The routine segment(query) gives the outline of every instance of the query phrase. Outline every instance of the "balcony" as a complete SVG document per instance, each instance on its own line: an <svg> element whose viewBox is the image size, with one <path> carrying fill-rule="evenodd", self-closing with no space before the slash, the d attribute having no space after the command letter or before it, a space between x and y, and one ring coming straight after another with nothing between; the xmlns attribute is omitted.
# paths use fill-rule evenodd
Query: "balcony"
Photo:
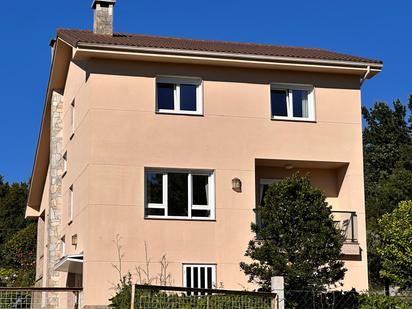
<svg viewBox="0 0 412 309"><path fill-rule="evenodd" d="M358 241L358 236L357 217L356 212L350 211L332 211L333 219L335 223L336 227L340 229L343 237L344 237L344 243L342 247L342 254L345 256L360 256L360 249Z"/></svg>

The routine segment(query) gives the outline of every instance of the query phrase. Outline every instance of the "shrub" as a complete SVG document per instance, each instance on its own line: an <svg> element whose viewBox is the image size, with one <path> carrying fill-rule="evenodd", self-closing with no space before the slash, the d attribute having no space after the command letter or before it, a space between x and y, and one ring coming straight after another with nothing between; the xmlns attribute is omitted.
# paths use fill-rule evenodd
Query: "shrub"
<svg viewBox="0 0 412 309"><path fill-rule="evenodd" d="M393 296L377 295L370 295L364 294L359 296L359 309L373 309L377 308L382 309L405 309L410 308L410 304L409 304L401 299Z"/></svg>

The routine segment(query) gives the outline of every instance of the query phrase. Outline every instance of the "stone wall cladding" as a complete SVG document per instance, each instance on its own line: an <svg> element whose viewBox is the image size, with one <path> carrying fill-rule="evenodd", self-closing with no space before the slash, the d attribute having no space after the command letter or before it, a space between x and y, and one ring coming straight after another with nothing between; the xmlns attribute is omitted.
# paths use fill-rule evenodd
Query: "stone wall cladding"
<svg viewBox="0 0 412 309"><path fill-rule="evenodd" d="M50 149L50 160L49 165L50 171L49 204L47 218L48 222L47 227L47 268L46 287L57 287L59 284L59 272L54 270L54 266L61 257L61 242L59 232L59 228L61 224L62 204L62 183L63 161L62 157L63 137L63 96L61 91L54 90L52 95L51 104ZM47 308L59 308L59 303L57 293L47 293L48 304Z"/></svg>

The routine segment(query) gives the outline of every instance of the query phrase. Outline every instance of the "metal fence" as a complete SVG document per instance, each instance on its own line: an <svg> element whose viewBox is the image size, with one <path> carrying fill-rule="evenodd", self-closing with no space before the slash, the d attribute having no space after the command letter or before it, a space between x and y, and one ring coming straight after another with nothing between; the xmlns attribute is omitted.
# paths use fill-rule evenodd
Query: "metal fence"
<svg viewBox="0 0 412 309"><path fill-rule="evenodd" d="M31 309L54 308L65 309L80 309L80 294L81 288L35 288L0 288L0 309L8 309L12 308Z"/></svg>
<svg viewBox="0 0 412 309"><path fill-rule="evenodd" d="M224 309L228 308L235 309L271 309L278 308L276 294L272 293L239 291L215 289L204 289L160 286L140 285L136 285L132 293L132 301L134 304L134 308L143 309L184 309L188 308L193 309Z"/></svg>
<svg viewBox="0 0 412 309"><path fill-rule="evenodd" d="M320 308L337 309L350 309L359 307L359 302L358 293L349 291L347 292L330 292L326 293L310 291L298 290L290 290L285 292L285 308L302 309Z"/></svg>
<svg viewBox="0 0 412 309"><path fill-rule="evenodd" d="M346 309L367 308L396 308L401 309L412 308L412 297L409 295L403 295L401 294L387 297L382 294L378 294L371 292L367 292L359 293L355 291L340 291L320 292L305 290L285 290L284 308L287 309ZM379 297L382 298L379 302Z"/></svg>

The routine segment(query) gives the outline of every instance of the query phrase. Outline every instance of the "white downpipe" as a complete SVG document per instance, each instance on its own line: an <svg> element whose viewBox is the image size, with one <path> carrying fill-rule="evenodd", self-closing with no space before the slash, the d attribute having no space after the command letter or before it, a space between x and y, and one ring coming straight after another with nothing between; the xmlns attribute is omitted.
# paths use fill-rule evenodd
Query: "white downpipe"
<svg viewBox="0 0 412 309"><path fill-rule="evenodd" d="M363 77L362 79L361 77L360 86L362 86L362 85L367 78L371 71L370 65L368 65L367 68L367 70L364 76Z"/></svg>

